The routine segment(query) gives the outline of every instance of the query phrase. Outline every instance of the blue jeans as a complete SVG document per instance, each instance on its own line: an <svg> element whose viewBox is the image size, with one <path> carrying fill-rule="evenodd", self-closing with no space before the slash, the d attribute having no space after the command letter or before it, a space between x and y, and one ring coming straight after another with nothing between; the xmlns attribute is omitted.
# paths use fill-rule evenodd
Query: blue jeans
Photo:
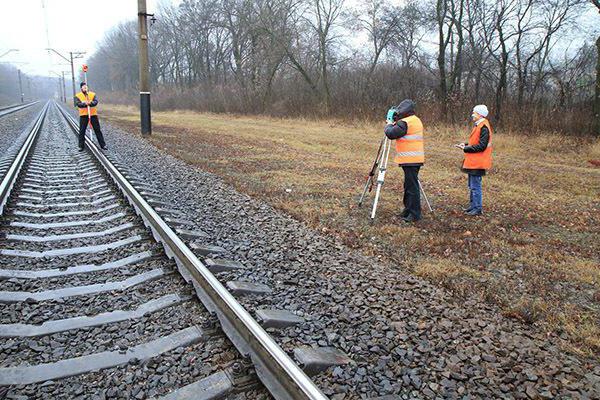
<svg viewBox="0 0 600 400"><path fill-rule="evenodd" d="M468 177L468 185L470 192L470 206L471 210L482 211L482 176L473 175L469 174Z"/></svg>

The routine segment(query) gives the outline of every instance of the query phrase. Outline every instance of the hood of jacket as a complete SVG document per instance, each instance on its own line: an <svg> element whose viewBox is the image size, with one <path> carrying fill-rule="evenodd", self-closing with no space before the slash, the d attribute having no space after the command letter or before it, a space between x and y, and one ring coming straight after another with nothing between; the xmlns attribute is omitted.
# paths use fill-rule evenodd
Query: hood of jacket
<svg viewBox="0 0 600 400"><path fill-rule="evenodd" d="M400 119L416 114L415 113L415 104L413 100L409 99L404 99L396 108Z"/></svg>

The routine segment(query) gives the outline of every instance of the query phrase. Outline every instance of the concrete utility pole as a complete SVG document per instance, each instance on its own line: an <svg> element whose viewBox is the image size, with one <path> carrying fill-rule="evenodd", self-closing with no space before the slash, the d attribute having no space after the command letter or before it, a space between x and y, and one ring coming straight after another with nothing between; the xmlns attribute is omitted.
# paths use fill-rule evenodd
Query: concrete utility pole
<svg viewBox="0 0 600 400"><path fill-rule="evenodd" d="M72 100L75 106L75 99L76 89L74 75L74 64L73 60L74 60L73 52L69 52L70 54L70 61L72 82Z"/></svg>
<svg viewBox="0 0 600 400"><path fill-rule="evenodd" d="M58 87L57 85L58 90L59 98L60 96L60 101L66 101L65 98L66 94L63 89L62 75L58 73L53 71L48 71L51 73L55 75L56 75L57 79Z"/></svg>
<svg viewBox="0 0 600 400"><path fill-rule="evenodd" d="M24 103L24 95L23 91L22 86L21 72L19 68L18 70L18 74L19 88L21 100L21 103Z"/></svg>
<svg viewBox="0 0 600 400"><path fill-rule="evenodd" d="M64 102L66 103L66 96L65 79L65 71L61 71L62 79L62 90L64 98Z"/></svg>
<svg viewBox="0 0 600 400"><path fill-rule="evenodd" d="M74 98L76 93L75 81L74 68L74 59L81 58L82 58L85 53L86 52L79 51L73 52L69 52L70 58L68 58L57 51L51 48L49 48L45 49L53 52L65 60L70 63L71 68L72 88L72 98L75 106L75 102Z"/></svg>
<svg viewBox="0 0 600 400"><path fill-rule="evenodd" d="M57 79L58 88L58 92L61 103L63 100L63 94L61 88L61 79L59 76Z"/></svg>
<svg viewBox="0 0 600 400"><path fill-rule="evenodd" d="M146 0L138 0L138 23L139 45L139 68L140 90L140 105L141 131L142 135L151 135L151 108L150 93L149 70L148 45L147 16L149 16L146 11Z"/></svg>
<svg viewBox="0 0 600 400"><path fill-rule="evenodd" d="M61 73L61 77L59 79L60 89L61 97L62 101L66 103L66 94L64 89L63 78Z"/></svg>

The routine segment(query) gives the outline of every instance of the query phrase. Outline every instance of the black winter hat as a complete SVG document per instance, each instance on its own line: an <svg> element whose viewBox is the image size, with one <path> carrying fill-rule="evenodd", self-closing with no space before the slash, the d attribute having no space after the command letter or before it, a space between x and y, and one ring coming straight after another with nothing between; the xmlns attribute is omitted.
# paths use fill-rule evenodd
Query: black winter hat
<svg viewBox="0 0 600 400"><path fill-rule="evenodd" d="M86 82L81 82L80 84L80 88L84 86L84 85L88 85L87 84Z"/></svg>

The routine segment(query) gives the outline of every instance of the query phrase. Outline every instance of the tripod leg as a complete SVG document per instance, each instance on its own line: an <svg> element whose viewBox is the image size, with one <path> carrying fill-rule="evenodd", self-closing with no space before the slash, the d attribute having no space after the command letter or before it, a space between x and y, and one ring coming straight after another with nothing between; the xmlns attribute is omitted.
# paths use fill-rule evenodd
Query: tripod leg
<svg viewBox="0 0 600 400"><path fill-rule="evenodd" d="M368 191L369 186L370 186L373 179L373 176L369 176L366 183L358 203L358 207L361 207L363 203L363 201Z"/></svg>
<svg viewBox="0 0 600 400"><path fill-rule="evenodd" d="M371 220L374 220L377 208L381 190L382 184L380 184L378 183L376 190L375 198L374 199L372 211L370 216Z"/></svg>
<svg viewBox="0 0 600 400"><path fill-rule="evenodd" d="M377 152L376 157L370 170L368 178L363 191L361 195L358 203L358 207L361 207L365 196L366 196L367 192L370 192L372 188L372 184L374 177L375 172L379 164L378 164L380 160L382 148L384 144L386 139L385 134L381 141Z"/></svg>
<svg viewBox="0 0 600 400"><path fill-rule="evenodd" d="M387 169L387 163L391 146L390 141L386 139L384 146L384 149L382 153L382 159L380 165L379 172L377 180L377 187L370 218L374 220L381 192L382 187L384 183L385 176Z"/></svg>
<svg viewBox="0 0 600 400"><path fill-rule="evenodd" d="M420 180L417 180L419 185L419 187L427 204L430 211L430 212L434 213L434 212L428 199L421 184Z"/></svg>

